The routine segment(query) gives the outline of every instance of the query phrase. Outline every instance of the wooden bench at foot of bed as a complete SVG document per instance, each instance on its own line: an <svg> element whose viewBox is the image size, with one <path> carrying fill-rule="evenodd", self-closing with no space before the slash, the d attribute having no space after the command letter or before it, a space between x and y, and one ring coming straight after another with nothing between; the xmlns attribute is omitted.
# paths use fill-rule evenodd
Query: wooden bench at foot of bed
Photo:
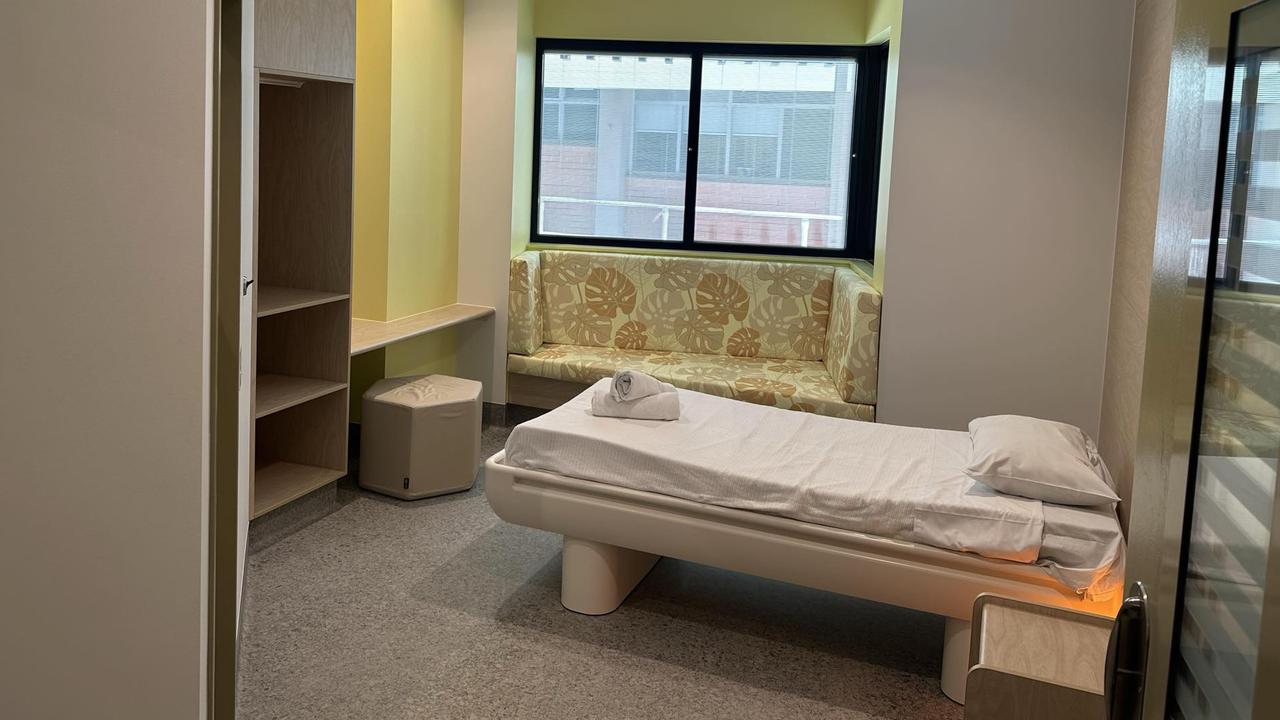
<svg viewBox="0 0 1280 720"><path fill-rule="evenodd" d="M502 451L485 463L485 493L496 514L506 522L562 534L565 539L562 579L562 602L569 610L598 616L615 610L661 556L671 557L944 616L946 620L941 683L944 694L962 704L969 661L970 622L976 597L988 592L1036 603L1114 616L1121 598L1099 603L1078 596L1038 567L873 536L783 518L693 502L677 498L504 465Z"/></svg>

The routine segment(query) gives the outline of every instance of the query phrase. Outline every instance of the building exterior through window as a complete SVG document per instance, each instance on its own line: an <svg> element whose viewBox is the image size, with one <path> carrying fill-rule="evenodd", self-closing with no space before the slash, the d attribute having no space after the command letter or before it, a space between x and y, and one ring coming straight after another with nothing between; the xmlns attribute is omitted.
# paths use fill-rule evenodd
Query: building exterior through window
<svg viewBox="0 0 1280 720"><path fill-rule="evenodd" d="M703 53L698 56L674 54L567 52L547 50L541 54L541 97L536 200L536 236L553 241L556 237L679 244L686 239L686 223L693 222L693 243L766 246L840 251L848 246L856 96L859 70L856 57L780 57ZM686 213L690 159L697 163L695 212ZM691 98L697 74L700 96ZM694 124L698 127L696 143L689 142Z"/></svg>

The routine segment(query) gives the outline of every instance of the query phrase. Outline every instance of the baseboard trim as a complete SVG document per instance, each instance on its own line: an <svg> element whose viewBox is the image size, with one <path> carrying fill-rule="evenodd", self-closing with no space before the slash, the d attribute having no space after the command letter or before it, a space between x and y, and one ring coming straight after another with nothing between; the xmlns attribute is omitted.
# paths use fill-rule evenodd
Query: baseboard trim
<svg viewBox="0 0 1280 720"><path fill-rule="evenodd" d="M507 385L508 403L523 406L548 410L558 407L579 394L590 385L509 372Z"/></svg>

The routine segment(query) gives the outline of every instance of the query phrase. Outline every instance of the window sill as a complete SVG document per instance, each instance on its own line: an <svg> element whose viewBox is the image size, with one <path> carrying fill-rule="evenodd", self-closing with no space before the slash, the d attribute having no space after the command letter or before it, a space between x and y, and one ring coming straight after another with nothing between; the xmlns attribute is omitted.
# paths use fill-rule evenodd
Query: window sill
<svg viewBox="0 0 1280 720"><path fill-rule="evenodd" d="M869 282L873 281L873 263L864 259L800 255L753 253L748 245L742 252L727 252L719 250L698 251L685 249L678 243L673 243L674 247L668 248L632 247L602 244L598 245L579 243L560 243L540 241L534 241L529 243L526 249L532 251L560 251L684 257L711 258L777 262L825 264L852 269Z"/></svg>

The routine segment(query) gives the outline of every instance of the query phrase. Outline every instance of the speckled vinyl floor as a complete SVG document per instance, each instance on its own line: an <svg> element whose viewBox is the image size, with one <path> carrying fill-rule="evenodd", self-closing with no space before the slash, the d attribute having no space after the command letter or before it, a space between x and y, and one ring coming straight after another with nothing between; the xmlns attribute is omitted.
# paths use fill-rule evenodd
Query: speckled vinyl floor
<svg viewBox="0 0 1280 720"><path fill-rule="evenodd" d="M938 687L942 618L664 558L615 614L590 618L565 611L558 602L560 537L506 524L491 513L480 485L468 493L409 503L361 492L336 511L257 551L249 557L240 657L239 718L375 718L659 718L663 720L715 718L961 718L962 708L943 697ZM487 452L503 444L507 430L492 427L484 432Z"/></svg>

